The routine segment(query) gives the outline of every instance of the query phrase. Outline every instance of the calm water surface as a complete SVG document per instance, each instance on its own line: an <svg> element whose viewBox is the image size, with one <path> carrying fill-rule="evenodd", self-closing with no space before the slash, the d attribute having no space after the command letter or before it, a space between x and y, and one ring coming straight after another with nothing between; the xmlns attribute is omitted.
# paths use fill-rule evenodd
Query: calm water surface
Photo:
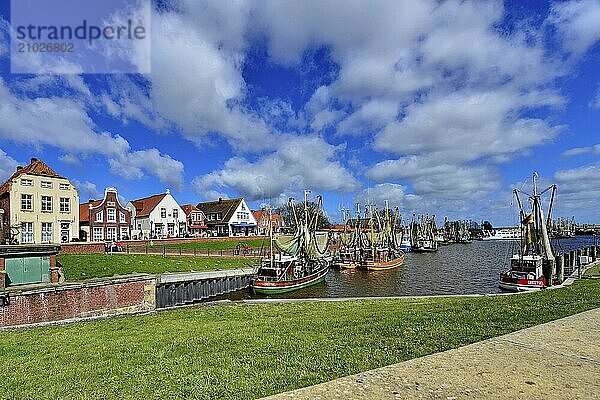
<svg viewBox="0 0 600 400"><path fill-rule="evenodd" d="M456 244L440 247L436 253L406 253L404 266L388 271L339 270L331 269L325 282L311 287L286 294L272 296L279 298L343 297L366 297L466 294L488 294L501 292L498 286L499 273L507 269L510 256L518 251L518 243L514 241L475 241L468 244ZM591 236L581 236L576 238L553 241L553 246L558 253L596 244L600 244L600 238ZM245 298L265 298L266 296L250 294L246 291L240 291L226 297L235 300Z"/></svg>

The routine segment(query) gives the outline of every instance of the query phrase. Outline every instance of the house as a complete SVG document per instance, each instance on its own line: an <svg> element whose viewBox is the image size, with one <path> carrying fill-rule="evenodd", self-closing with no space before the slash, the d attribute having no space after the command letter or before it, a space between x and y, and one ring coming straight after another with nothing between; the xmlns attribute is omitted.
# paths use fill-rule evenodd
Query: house
<svg viewBox="0 0 600 400"><path fill-rule="evenodd" d="M79 238L79 193L76 187L66 178L58 174L42 161L36 158L31 158L30 164L24 167L18 166L13 174L0 188L0 231L6 242L11 242L17 244L63 243Z"/></svg>
<svg viewBox="0 0 600 400"><path fill-rule="evenodd" d="M128 202L126 207L131 213L131 237L134 239L145 239L183 236L187 233L185 213L167 189L165 193L151 196L144 198Z"/></svg>
<svg viewBox="0 0 600 400"><path fill-rule="evenodd" d="M117 190L113 187L109 187L105 189L103 200L90 200L86 203L80 204L79 209L79 214L80 238L87 241L124 240L130 238L131 212L121 204L118 198Z"/></svg>
<svg viewBox="0 0 600 400"><path fill-rule="evenodd" d="M265 210L258 210L256 211L252 211L253 216L257 222L257 233L260 235L269 235L269 212ZM281 215L277 213L273 213L275 214L271 214L271 218L273 230L273 232L278 232L286 226L284 221Z"/></svg>
<svg viewBox="0 0 600 400"><path fill-rule="evenodd" d="M197 204L197 208L205 214L206 218L206 224L208 227L208 233L213 236L249 236L257 234L257 223L243 198L229 199L225 199L219 198L217 201L207 202Z"/></svg>
<svg viewBox="0 0 600 400"><path fill-rule="evenodd" d="M207 231L206 218L205 214L192 204L189 204L181 206L186 216L186 221L187 233L191 236L207 236Z"/></svg>

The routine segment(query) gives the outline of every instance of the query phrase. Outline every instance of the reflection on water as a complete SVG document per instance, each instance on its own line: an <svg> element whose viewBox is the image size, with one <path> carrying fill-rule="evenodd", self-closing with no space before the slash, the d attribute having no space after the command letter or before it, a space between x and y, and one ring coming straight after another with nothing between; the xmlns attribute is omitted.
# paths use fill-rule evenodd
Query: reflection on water
<svg viewBox="0 0 600 400"><path fill-rule="evenodd" d="M286 294L272 296L280 298L395 296L441 295L456 294L482 294L499 293L498 282L499 274L508 267L509 257L518 251L518 241L475 241L469 244L456 244L440 247L436 253L406 253L404 266L389 271L331 270L325 282L311 287ZM553 241L553 246L558 253L596 244L600 244L598 237L581 236L576 238ZM264 298L265 296L251 294L247 291L241 291L226 297L232 299L251 298Z"/></svg>

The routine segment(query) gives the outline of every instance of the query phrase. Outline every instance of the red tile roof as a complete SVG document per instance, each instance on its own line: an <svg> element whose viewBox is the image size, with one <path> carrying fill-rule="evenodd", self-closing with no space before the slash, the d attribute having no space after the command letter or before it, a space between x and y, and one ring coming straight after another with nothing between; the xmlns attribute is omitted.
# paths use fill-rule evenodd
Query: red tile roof
<svg viewBox="0 0 600 400"><path fill-rule="evenodd" d="M10 186L13 180L24 174L29 174L34 175L51 177L55 178L66 179L58 174L47 165L43 161L36 158L32 158L30 164L24 167L18 167L18 168L9 179L0 186L0 195L4 194L10 190Z"/></svg>
<svg viewBox="0 0 600 400"><path fill-rule="evenodd" d="M131 201L136 209L136 218L143 217L147 217L166 195L165 193Z"/></svg>
<svg viewBox="0 0 600 400"><path fill-rule="evenodd" d="M80 222L89 222L89 208L90 203L95 207L101 204L103 200L91 200L87 203L84 203L79 205L79 218Z"/></svg>
<svg viewBox="0 0 600 400"><path fill-rule="evenodd" d="M197 207L191 204L185 204L187 205L182 205L181 207L186 215L188 218L192 211L200 211Z"/></svg>

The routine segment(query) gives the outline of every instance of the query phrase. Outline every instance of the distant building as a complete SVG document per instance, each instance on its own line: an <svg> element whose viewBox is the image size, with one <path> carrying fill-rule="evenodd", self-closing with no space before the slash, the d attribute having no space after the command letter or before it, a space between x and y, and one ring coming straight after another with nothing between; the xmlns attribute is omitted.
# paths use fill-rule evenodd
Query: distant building
<svg viewBox="0 0 600 400"><path fill-rule="evenodd" d="M131 213L131 235L133 239L143 239L173 237L182 237L187 233L185 213L167 189L165 193L151 196L144 198L128 202L126 207Z"/></svg>
<svg viewBox="0 0 600 400"><path fill-rule="evenodd" d="M90 200L86 203L80 204L79 208L80 224L80 239L90 241L125 240L130 238L131 212L119 202L117 191L114 187L109 187L105 189L104 198L100 200Z"/></svg>
<svg viewBox="0 0 600 400"><path fill-rule="evenodd" d="M243 198L229 199L224 199L220 198L216 201L200 203L196 207L206 215L206 224L208 227L208 233L213 236L251 236L257 234L257 223Z"/></svg>
<svg viewBox="0 0 600 400"><path fill-rule="evenodd" d="M265 210L258 210L256 211L252 211L253 216L257 223L257 235L269 235L269 212ZM284 220L280 214L276 213L271 214L271 219L273 228L273 232L280 232L286 226Z"/></svg>
<svg viewBox="0 0 600 400"><path fill-rule="evenodd" d="M181 206L186 216L187 232L190 236L206 236L207 232L206 217L203 212L199 210L196 206L189 204Z"/></svg>
<svg viewBox="0 0 600 400"><path fill-rule="evenodd" d="M19 166L13 174L0 188L0 228L5 238L12 238L14 242L22 244L59 243L66 243L79 237L79 194L77 188L66 178L58 174L42 161L36 158L32 158L30 164L25 167Z"/></svg>

